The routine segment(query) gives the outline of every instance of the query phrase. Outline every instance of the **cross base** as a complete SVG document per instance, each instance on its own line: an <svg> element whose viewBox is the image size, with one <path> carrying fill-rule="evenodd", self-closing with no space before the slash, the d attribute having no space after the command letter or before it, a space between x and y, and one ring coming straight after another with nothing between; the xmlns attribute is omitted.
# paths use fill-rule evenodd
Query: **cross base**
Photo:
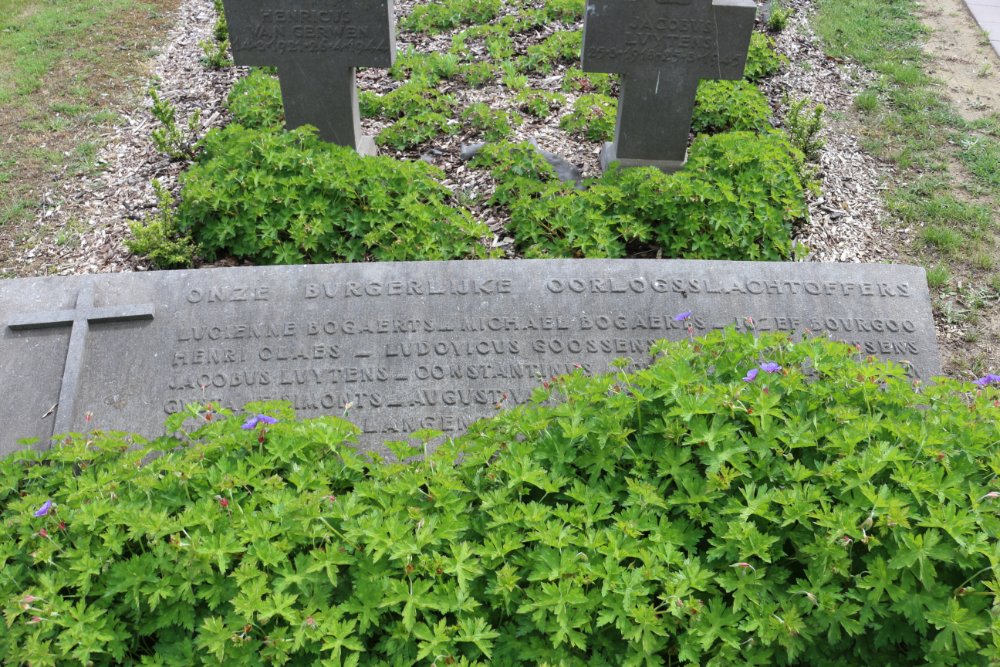
<svg viewBox="0 0 1000 667"><path fill-rule="evenodd" d="M645 158L633 158L621 157L617 155L617 144L613 142L609 142L605 144L600 153L600 163L602 171L606 171L609 165L613 162L618 162L622 168L639 167L644 167L649 166L657 168L667 174L672 174L682 169L686 162L687 157L685 152L684 158L680 160L656 160Z"/></svg>
<svg viewBox="0 0 1000 667"><path fill-rule="evenodd" d="M367 135L359 135L357 138L356 150L359 155L366 156L376 156L378 153L378 149L373 136Z"/></svg>

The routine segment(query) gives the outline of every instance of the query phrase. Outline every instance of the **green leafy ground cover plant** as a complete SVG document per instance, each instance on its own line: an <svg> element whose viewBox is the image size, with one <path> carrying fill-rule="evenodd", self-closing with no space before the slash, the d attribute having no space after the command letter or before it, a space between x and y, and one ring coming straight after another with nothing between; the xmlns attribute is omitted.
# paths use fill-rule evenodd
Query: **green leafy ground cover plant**
<svg viewBox="0 0 1000 667"><path fill-rule="evenodd" d="M583 33L579 30L557 30L540 42L521 49L514 36L557 20L576 21L580 15L580 8L565 2L547 2L540 8L520 7L517 13L480 21L480 25L471 26L452 35L450 52L424 54L411 49L402 55L390 72L398 81L409 77L408 84L433 93L439 81L464 76L472 87L483 86L498 76L509 89L520 92L527 89L529 82L525 75L550 73L556 65L570 65L579 61ZM563 87L566 91L584 93L561 122L562 129L594 141L607 141L613 135L615 102L611 96L616 76L585 73L571 66L565 74ZM450 120L456 113L454 109L411 108L394 115L380 110L373 94L362 94L362 113L395 120L395 124L379 133L379 143L401 151L410 150L440 135L455 134L467 119L458 117L458 128ZM752 98L751 87L743 85L732 91L733 100L727 105L720 99L714 104L711 89L707 93L706 105L713 108L700 126L701 130L761 129L767 121L760 121L762 99ZM418 5L402 27L407 30L430 34L455 28L464 22L456 18L465 11L477 11L477 4L442 3L433 5ZM747 69L747 79L759 80L777 71L783 62L773 49L773 41L762 34L756 34L752 40ZM472 61L470 44L481 40L490 62ZM543 104L537 100L524 113L544 114ZM427 23L426 17L432 14L447 17L441 25ZM734 114L728 109L740 109L742 114Z"/></svg>
<svg viewBox="0 0 1000 667"><path fill-rule="evenodd" d="M584 72L577 67L570 67L565 72L561 86L565 92L596 93L610 96L614 90L614 85L618 79L617 75L611 74Z"/></svg>
<svg viewBox="0 0 1000 667"><path fill-rule="evenodd" d="M391 125L379 132L376 138L376 144L400 151L414 148L438 136L458 134L460 128L458 124L452 121L451 117L439 112L425 112L411 116L403 116Z"/></svg>
<svg viewBox="0 0 1000 667"><path fill-rule="evenodd" d="M406 202L399 210L413 213L422 231L404 234L390 219L386 230L378 230L377 217L364 204L367 193L342 198L326 192L317 199L307 184L303 193L295 192L306 166L299 154L287 157L293 173L277 177L270 171L286 159L268 160L265 167L248 165L250 135L236 130L231 134L213 134L212 152L226 157L199 159L180 199L179 231L191 230L209 258L228 252L259 262L336 261L369 258L437 258L461 256L469 250L468 213L445 204L449 197L434 186L433 202L427 207ZM544 118L562 112L568 98L550 90L532 90L532 78L579 60L582 35L579 29L557 29L535 43L519 34L561 20L577 21L569 3L551 3L529 11L523 8L492 21L454 32L448 52L422 53L411 47L402 52L388 74L399 84L383 95L363 90L358 97L361 115L386 121L376 138L377 144L410 155L435 139L467 130L470 137L495 142L509 139L523 120L520 114ZM638 184L624 178L625 188L613 177L597 181L592 192L580 193L553 182L543 188L517 179L517 169L504 172L492 203L508 207L515 217L510 227L519 249L531 256L616 256L657 251L680 256L739 258L784 258L788 232L767 236L777 226L767 221L759 233L760 209L724 185L706 196L717 204L708 213L686 222L674 218L696 209L682 201L658 207L620 204ZM751 83L705 82L695 108L694 129L699 132L738 129L763 130L767 125L767 102ZM604 74L586 74L570 66L563 81L566 90L576 94L571 111L559 119L562 130L598 143L613 138L617 103L611 94L617 78ZM279 83L267 69L258 69L235 86L227 102L235 124L263 133L270 150L289 151L294 139L277 147L274 136L284 125ZM514 95L515 108L493 108L483 102L457 103L463 97L450 91L463 80L473 86L499 81ZM179 236L175 247L159 222L136 231L144 236L134 245L157 255L156 262L173 261L187 241ZM460 228L442 248L418 242L407 256L401 248L406 239L425 238L430 220L460 220ZM349 203L334 209L349 222L330 223L334 214L315 216L324 196ZM235 203L244 178L254 178L254 204L240 207ZM699 203L709 187L702 178L692 192L677 190L677 197ZM767 39L755 41L756 60L776 59ZM683 229L698 230L695 238L681 242L670 235ZM745 159L725 161L726 168L743 169ZM226 179L239 155L238 180ZM426 10L430 13L463 8L455 4ZM758 200L776 196L768 184ZM798 218L798 207L785 205L784 211ZM232 137L236 146L222 146L223 137ZM345 230L364 238L341 238ZM406 188L399 187L391 192L403 197ZM423 190L415 196L421 202L428 196ZM733 239L739 233L750 234L745 240ZM206 214L207 225L195 221Z"/></svg>
<svg viewBox="0 0 1000 667"><path fill-rule="evenodd" d="M380 131L376 138L376 143L398 150L410 149L438 136L457 134L460 128L457 122L453 121L455 97L441 92L425 79L417 78L382 96L366 92L359 97L360 112L365 116L395 120L393 124Z"/></svg>
<svg viewBox="0 0 1000 667"><path fill-rule="evenodd" d="M170 192L156 179L152 184L158 200L158 214L144 221L137 221L130 224L130 231L134 237L126 240L126 244L131 252L147 257L155 267L162 269L190 268L199 251L189 235L181 233L178 224L174 200Z"/></svg>
<svg viewBox="0 0 1000 667"><path fill-rule="evenodd" d="M810 105L806 98L790 102L788 111L785 120L785 124L790 141L809 159L817 158L824 145L824 140L818 135L823 126L823 115L825 108L822 104Z"/></svg>
<svg viewBox="0 0 1000 667"><path fill-rule="evenodd" d="M433 86L442 79L458 75L462 71L452 58L425 59L422 55L397 64L400 77L412 76L406 83L384 95L363 91L359 96L359 108L363 117L378 117L395 122L380 132L376 139L377 143L399 150L406 150L439 136L458 133L459 127L454 118L455 97L439 91ZM250 74L235 85L229 95L227 105L234 122L253 129L281 128L285 122L279 80L264 70L254 68Z"/></svg>
<svg viewBox="0 0 1000 667"><path fill-rule="evenodd" d="M499 64L501 83L512 91L520 91L527 88L529 81L528 76L522 73L515 61L507 60Z"/></svg>
<svg viewBox="0 0 1000 667"><path fill-rule="evenodd" d="M448 205L452 193L437 180L441 172L427 163L360 157L353 150L320 141L312 128L300 128L290 132L232 126L207 133L199 159L183 176L177 219L181 233L190 233L209 258L222 253L264 264L318 263L343 261L429 259L485 257L488 253L477 241L488 234L486 226L473 221L466 211Z"/></svg>
<svg viewBox="0 0 1000 667"><path fill-rule="evenodd" d="M496 30L489 31L484 34L484 42L489 56L495 61L501 64L514 56L516 52L516 46L513 37L501 28L498 25Z"/></svg>
<svg viewBox="0 0 1000 667"><path fill-rule="evenodd" d="M417 116L423 113L451 114L455 105L454 96L442 93L425 80L417 79L408 82L382 96L371 93L361 95L359 99L361 113L365 116L379 116L389 119Z"/></svg>
<svg viewBox="0 0 1000 667"><path fill-rule="evenodd" d="M409 30L431 33L442 32L457 27L462 24L474 24L485 23L497 16L501 6L500 0L444 0L444 1L414 6L411 12L402 22L402 27Z"/></svg>
<svg viewBox="0 0 1000 667"><path fill-rule="evenodd" d="M543 119L549 116L566 102L566 98L562 94L551 91L528 89L519 92L516 99L518 103L518 107L525 113L536 118Z"/></svg>
<svg viewBox="0 0 1000 667"><path fill-rule="evenodd" d="M151 113L160 125L151 131L151 137L154 145L159 151L167 155L173 160L182 160L191 159L198 150L198 129L200 125L200 110L196 109L188 117L184 124L178 123L176 108L170 101L160 96L155 85L149 88L149 95L152 101Z"/></svg>
<svg viewBox="0 0 1000 667"><path fill-rule="evenodd" d="M527 54L521 64L522 68L526 71L542 73L550 73L555 64L560 63L570 64L579 62L583 44L582 31L558 31L538 44L527 47Z"/></svg>
<svg viewBox="0 0 1000 667"><path fill-rule="evenodd" d="M780 133L737 132L698 137L691 148L686 169L668 176L653 168L613 170L587 183L584 190L559 182L550 167L526 145L515 147L505 144L485 148L472 165L488 168L498 183L492 202L510 208L511 226L519 251L530 257L621 257L652 244L666 256L681 258L778 260L790 256L791 222L806 218L805 188L802 181L803 155Z"/></svg>
<svg viewBox="0 0 1000 667"><path fill-rule="evenodd" d="M168 421L170 436L150 443L118 433L77 434L47 452L19 452L0 463L0 565L5 632L0 633L0 660L16 664L268 665L659 665L840 667L844 665L990 665L1000 658L997 450L999 376L985 376L977 388L948 380L915 388L898 365L858 360L854 348L814 337L795 344L783 336L728 333L655 346L656 361L646 371L554 378L529 404L474 427L469 435L411 463L378 463L356 453L349 444L357 428L333 416L298 423L287 405L250 405L245 416L196 405ZM408 459L424 448L394 443L395 455Z"/></svg>
<svg viewBox="0 0 1000 667"><path fill-rule="evenodd" d="M546 0L540 9L527 9L523 11L520 23L527 26L536 24L535 17L537 15L537 25L544 25L555 21L574 22L583 19L585 6L575 0ZM529 7L531 3L526 3Z"/></svg>
<svg viewBox="0 0 1000 667"><path fill-rule="evenodd" d="M494 80L494 72L492 66L486 62L474 62L463 66L461 70L461 74L467 84L473 88L481 88Z"/></svg>
<svg viewBox="0 0 1000 667"><path fill-rule="evenodd" d="M744 78L754 82L759 81L778 72L787 61L785 57L775 51L773 38L759 32L754 32L751 37L744 74Z"/></svg>
<svg viewBox="0 0 1000 667"><path fill-rule="evenodd" d="M692 130L696 132L762 131L771 127L769 119L771 111L766 98L755 85L747 81L716 81L706 80L699 83L692 120ZM572 111L560 119L560 127L567 132L581 135L592 141L608 141L613 140L618 100L603 93L582 94L574 103ZM821 125L817 125L812 137Z"/></svg>
<svg viewBox="0 0 1000 667"><path fill-rule="evenodd" d="M723 81L704 80L699 83L692 122L692 131L697 132L755 131L762 131L770 127L769 119L771 112L767 99L754 84L744 81Z"/></svg>
<svg viewBox="0 0 1000 667"><path fill-rule="evenodd" d="M498 141L509 138L519 118L498 109L494 109L485 103L475 103L466 108L461 115L461 119L466 126L477 133L481 134L486 141Z"/></svg>
<svg viewBox="0 0 1000 667"><path fill-rule="evenodd" d="M460 64L461 60L457 54L451 53L420 53L411 48L398 57L390 70L390 75L393 79L403 81L408 80L419 80L429 86L442 80L455 77L460 71Z"/></svg>
<svg viewBox="0 0 1000 667"><path fill-rule="evenodd" d="M574 101L572 111L560 119L560 128L569 133L581 135L590 141L601 142L613 140L617 109L617 100L604 94L597 93L583 94Z"/></svg>
<svg viewBox="0 0 1000 667"><path fill-rule="evenodd" d="M227 107L235 123L251 129L280 128L284 126L284 113L279 80L260 68L252 68L248 75L234 85L227 98Z"/></svg>

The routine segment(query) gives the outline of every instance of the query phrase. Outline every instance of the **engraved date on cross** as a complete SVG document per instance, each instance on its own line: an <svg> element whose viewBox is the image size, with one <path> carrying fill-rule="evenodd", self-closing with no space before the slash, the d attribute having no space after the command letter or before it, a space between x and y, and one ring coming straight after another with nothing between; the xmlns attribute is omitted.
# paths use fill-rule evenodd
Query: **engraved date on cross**
<svg viewBox="0 0 1000 667"><path fill-rule="evenodd" d="M395 57L395 44L392 0L223 0L235 63L240 65L277 67L287 127L291 129L307 124L317 127L322 140L353 148L363 155L374 155L377 151L372 137L361 135L355 67L390 67Z"/></svg>

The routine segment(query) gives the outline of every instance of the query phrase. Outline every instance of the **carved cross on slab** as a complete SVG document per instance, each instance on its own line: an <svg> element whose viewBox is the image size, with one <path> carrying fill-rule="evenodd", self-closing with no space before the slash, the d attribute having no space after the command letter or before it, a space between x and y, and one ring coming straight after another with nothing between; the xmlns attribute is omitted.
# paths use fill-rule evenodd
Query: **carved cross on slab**
<svg viewBox="0 0 1000 667"><path fill-rule="evenodd" d="M361 134L355 74L355 67L391 67L395 57L393 0L223 0L234 59L240 65L277 67L288 129L308 124L318 127L320 137L326 141L353 148L363 155L373 155L378 151L372 138Z"/></svg>
<svg viewBox="0 0 1000 667"><path fill-rule="evenodd" d="M621 74L621 88L614 142L606 144L601 154L602 169L615 160L624 167L655 166L668 173L679 170L686 161L687 143L698 84L701 79L737 79L742 78L756 11L755 0L587 0L584 30L583 67L584 71Z"/></svg>
<svg viewBox="0 0 1000 667"><path fill-rule="evenodd" d="M66 326L70 326L71 330L55 417L53 435L72 431L75 400L83 367L85 346L90 324L153 319L154 309L152 304L128 305L98 308L94 306L93 285L89 283L78 292L74 309L27 314L13 317L8 326L11 330L16 331Z"/></svg>

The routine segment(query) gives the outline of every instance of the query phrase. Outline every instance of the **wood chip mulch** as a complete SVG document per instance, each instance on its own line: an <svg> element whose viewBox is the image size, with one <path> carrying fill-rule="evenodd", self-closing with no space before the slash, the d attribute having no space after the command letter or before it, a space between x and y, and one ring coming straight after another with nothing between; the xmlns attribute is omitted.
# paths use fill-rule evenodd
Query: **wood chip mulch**
<svg viewBox="0 0 1000 667"><path fill-rule="evenodd" d="M150 183L155 177L175 193L182 163L172 162L156 151L149 137L154 124L146 94L136 108L123 111L124 121L111 130L99 155L100 170L90 176L65 178L45 196L34 237L25 240L9 271L21 276L146 270L150 267L125 248L129 223L155 213L156 200ZM810 219L796 231L796 241L806 244L810 261L866 262L893 261L905 241L906 230L887 230L881 222L889 218L880 199L885 181L892 175L889 167L863 152L848 125L829 121L822 134L825 142L816 166L821 189L809 198ZM230 87L247 70L235 67L212 71L203 66L199 42L210 38L215 17L211 0L183 0L171 30L150 65L150 79L158 82L160 94L178 107L178 119L185 119L196 108L201 110L201 132L229 121L223 104ZM825 57L807 23L812 0L791 0L795 12L787 29L776 37L778 50L789 58L790 64L763 85L779 124L789 99L807 98L824 105L828 112L847 111L855 94L875 79L859 67ZM488 173L470 168L460 157L461 146L481 139L462 132L408 152L381 151L402 159L425 159L445 170L444 183L467 201L482 201L493 188ZM516 132L515 140L534 139L538 145L579 167L585 177L598 175L598 144L573 137L560 129L558 113L542 121L528 116ZM449 84L461 107L483 100L495 108L515 109L514 95L498 82L476 90ZM402 31L396 40L400 54L411 48L422 52L447 51L451 33L431 37ZM513 254L512 241L504 231L506 219L494 209L474 203L471 210L496 233L492 243ZM402 84L391 79L385 70L368 69L358 74L359 88L384 93ZM517 37L519 51L560 29L576 29L582 26L557 24ZM530 87L559 91L564 67L548 75L528 77ZM409 12L414 0L396 3L397 21ZM377 120L364 120L365 131L374 135L381 127ZM571 108L574 94L562 92L569 98L562 114Z"/></svg>

